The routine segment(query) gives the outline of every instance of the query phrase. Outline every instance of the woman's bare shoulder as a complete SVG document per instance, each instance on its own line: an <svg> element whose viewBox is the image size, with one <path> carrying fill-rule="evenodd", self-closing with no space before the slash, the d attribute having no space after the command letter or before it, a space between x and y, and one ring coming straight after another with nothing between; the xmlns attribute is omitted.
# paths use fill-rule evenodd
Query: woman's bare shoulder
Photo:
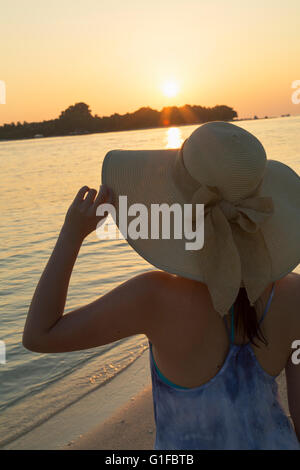
<svg viewBox="0 0 300 470"><path fill-rule="evenodd" d="M296 272L291 272L284 277L278 281L276 282L286 283L290 283L288 284L295 283L300 283L300 274L299 274Z"/></svg>
<svg viewBox="0 0 300 470"><path fill-rule="evenodd" d="M173 274L163 271L154 270L142 274L140 276L150 287L154 287L160 289L162 294L165 294L165 297L168 298L171 290L179 296L177 297L182 297L183 292L192 292L194 291L198 293L198 295L208 296L208 291L207 286L203 283L199 281L194 280Z"/></svg>
<svg viewBox="0 0 300 470"><path fill-rule="evenodd" d="M200 282L169 273L164 271L152 270L136 276L136 286L144 290L148 297L150 292L154 309L161 314L161 312L173 311L178 309L181 310L187 305L195 300L199 303L211 302L206 285Z"/></svg>
<svg viewBox="0 0 300 470"><path fill-rule="evenodd" d="M160 284L164 288L167 284L170 288L172 287L176 287L180 285L186 288L192 288L192 286L197 286L197 288L207 291L205 284L199 281L196 281L164 271L158 270L150 270L136 276L136 279L142 280L146 283L155 283L156 285Z"/></svg>
<svg viewBox="0 0 300 470"><path fill-rule="evenodd" d="M134 284L139 285L139 287L144 288L148 291L163 291L172 281L173 276L167 272L156 270L150 270L137 275L129 280Z"/></svg>
<svg viewBox="0 0 300 470"><path fill-rule="evenodd" d="M137 281L140 287L144 286L147 291L151 291L159 294L160 301L170 302L172 299L176 302L179 298L190 298L196 295L198 300L200 299L205 303L210 302L210 297L208 289L204 283L186 278L163 271L159 270L151 270L136 276L135 280ZM288 308L295 310L300 306L300 273L292 272L276 282L276 288L277 294L282 300ZM182 295L184 294L189 294L186 296Z"/></svg>
<svg viewBox="0 0 300 470"><path fill-rule="evenodd" d="M276 282L278 291L280 289L281 292L288 297L290 297L292 301L295 301L300 299L300 274L299 274L295 272L292 272L287 275Z"/></svg>
<svg viewBox="0 0 300 470"><path fill-rule="evenodd" d="M277 282L277 296L278 314L282 319L284 316L284 321L289 325L289 329L291 337L298 336L300 340L300 274L293 272L278 281Z"/></svg>

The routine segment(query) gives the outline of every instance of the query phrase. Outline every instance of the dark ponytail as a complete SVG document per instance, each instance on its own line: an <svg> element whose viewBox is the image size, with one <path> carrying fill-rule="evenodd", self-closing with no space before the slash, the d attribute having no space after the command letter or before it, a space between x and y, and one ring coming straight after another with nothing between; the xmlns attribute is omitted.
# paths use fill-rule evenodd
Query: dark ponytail
<svg viewBox="0 0 300 470"><path fill-rule="evenodd" d="M261 330L257 317L256 311L254 307L255 306L251 306L248 298L247 293L245 288L240 288L239 293L234 304L234 321L235 331L241 330L243 333L244 343L246 338L255 346L259 347L259 345L255 343L254 339L256 338L267 346L267 341Z"/></svg>

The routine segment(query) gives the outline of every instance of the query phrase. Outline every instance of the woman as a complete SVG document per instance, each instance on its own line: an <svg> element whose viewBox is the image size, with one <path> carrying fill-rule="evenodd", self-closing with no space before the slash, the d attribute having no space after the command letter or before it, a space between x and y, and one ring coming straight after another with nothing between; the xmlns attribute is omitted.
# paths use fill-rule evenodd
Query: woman
<svg viewBox="0 0 300 470"><path fill-rule="evenodd" d="M293 341L300 340L300 275L291 272L300 262L300 184L298 175L284 164L267 159L261 143L250 133L230 123L214 122L200 126L185 142L180 150L142 151L115 151L107 153L102 170L103 186L99 192L86 186L80 189L68 211L56 245L34 293L23 334L23 344L27 349L38 352L65 352L101 346L132 335L145 334L149 340L156 434L155 449L300 449L300 368L295 360ZM134 277L92 303L63 315L69 281L83 239L95 229L101 218L95 212L100 204L113 202L120 228L120 195L126 195L129 206L138 202L151 209L161 203L180 205L191 204L193 209L183 221L193 227L195 236L203 227L197 218L198 204L204 204L204 245L198 249L187 249L188 230L180 237L159 230L151 218L152 237L127 235L128 241L135 250L160 270L148 272ZM295 431L277 399L276 377L284 368L286 372L289 406ZM170 226L179 228L174 216Z"/></svg>

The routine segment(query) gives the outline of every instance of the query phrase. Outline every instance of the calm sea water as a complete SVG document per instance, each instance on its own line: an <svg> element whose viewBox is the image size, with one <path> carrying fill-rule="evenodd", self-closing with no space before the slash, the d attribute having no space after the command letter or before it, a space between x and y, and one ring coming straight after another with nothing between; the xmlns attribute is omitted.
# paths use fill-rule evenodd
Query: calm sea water
<svg viewBox="0 0 300 470"><path fill-rule="evenodd" d="M142 149L177 148L197 126L183 126L176 128L134 131L92 135L38 139L0 143L1 192L0 197L1 214L0 237L1 243L0 266L1 285L0 339L6 343L6 364L0 364L0 413L0 445L13 439L106 382L140 356L147 346L147 339L141 335L122 340L116 343L84 351L61 354L36 354L24 349L21 342L24 323L34 289L53 248L64 218L65 213L79 188L85 184L98 189L100 182L102 161L108 151L115 148ZM94 232L85 240L75 265L68 293L66 311L76 308L97 298L132 276L153 268L137 255L124 240L99 240ZM237 124L255 134L262 142L267 152L268 158L283 161L300 174L300 116L294 117L252 121L242 121Z"/></svg>

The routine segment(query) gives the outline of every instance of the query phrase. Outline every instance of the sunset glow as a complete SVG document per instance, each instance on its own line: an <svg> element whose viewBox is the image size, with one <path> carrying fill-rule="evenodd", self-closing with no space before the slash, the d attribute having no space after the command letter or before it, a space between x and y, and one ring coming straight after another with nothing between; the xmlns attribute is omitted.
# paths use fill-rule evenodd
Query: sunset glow
<svg viewBox="0 0 300 470"><path fill-rule="evenodd" d="M300 4L298 0L283 2L273 0L244 2L211 0L202 2L193 0L154 2L133 2L88 0L54 0L47 2L30 0L14 2L5 1L1 9L0 24L1 63L0 78L6 84L6 104L0 104L0 124L21 121L33 122L56 118L67 107L78 102L88 103L93 114L100 116L130 113L144 106L159 110L167 106L197 105L207 107L225 104L234 108L240 118L274 116L288 113L295 115L300 113L300 104L293 103L291 84L299 79L299 62L295 59L300 56L299 26Z"/></svg>
<svg viewBox="0 0 300 470"><path fill-rule="evenodd" d="M179 87L177 83L173 81L167 81L169 82L165 82L163 86L163 92L165 96L171 98L171 97L175 97L178 93L179 91Z"/></svg>

